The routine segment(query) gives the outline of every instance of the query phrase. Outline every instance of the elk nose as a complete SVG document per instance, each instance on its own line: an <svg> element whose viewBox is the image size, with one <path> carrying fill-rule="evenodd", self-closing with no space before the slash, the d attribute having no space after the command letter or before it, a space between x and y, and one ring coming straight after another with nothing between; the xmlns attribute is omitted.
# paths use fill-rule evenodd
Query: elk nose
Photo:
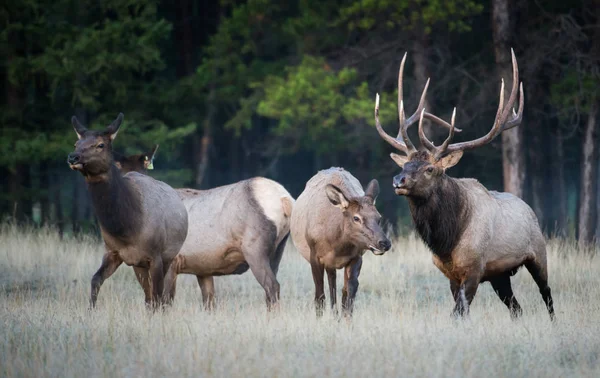
<svg viewBox="0 0 600 378"><path fill-rule="evenodd" d="M388 239L384 239L379 241L378 244L379 249L383 250L384 251L388 251L391 247L391 243Z"/></svg>
<svg viewBox="0 0 600 378"><path fill-rule="evenodd" d="M403 175L397 175L399 176L395 176L393 180L393 185L395 188L399 188L404 185L405 185L406 181L406 177Z"/></svg>
<svg viewBox="0 0 600 378"><path fill-rule="evenodd" d="M78 161L79 163L80 155L77 153L71 153L68 156L68 160L66 161L70 164L76 164Z"/></svg>

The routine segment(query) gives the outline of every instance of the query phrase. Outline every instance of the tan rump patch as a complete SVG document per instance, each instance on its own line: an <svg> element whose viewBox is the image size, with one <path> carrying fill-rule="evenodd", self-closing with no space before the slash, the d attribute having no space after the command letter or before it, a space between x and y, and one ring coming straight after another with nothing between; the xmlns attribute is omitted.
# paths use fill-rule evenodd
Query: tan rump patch
<svg viewBox="0 0 600 378"><path fill-rule="evenodd" d="M262 209L265 216L275 224L277 228L278 240L281 235L289 233L289 228L291 212L293 206L294 200L284 187L276 182L265 178L256 178L252 180L251 185L254 197L257 202Z"/></svg>

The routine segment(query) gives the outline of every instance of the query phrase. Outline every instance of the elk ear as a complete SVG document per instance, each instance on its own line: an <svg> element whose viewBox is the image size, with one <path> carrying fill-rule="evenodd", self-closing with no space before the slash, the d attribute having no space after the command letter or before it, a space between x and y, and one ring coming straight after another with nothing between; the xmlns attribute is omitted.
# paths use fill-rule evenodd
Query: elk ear
<svg viewBox="0 0 600 378"><path fill-rule="evenodd" d="M380 187L378 181L379 180L374 179L372 180L371 180L367 187L365 191L365 196L366 196L372 199L373 205L374 205L380 191Z"/></svg>
<svg viewBox="0 0 600 378"><path fill-rule="evenodd" d="M78 139L82 139L84 135L87 130L87 128L80 123L76 116L73 116L71 120L75 131L78 137Z"/></svg>
<svg viewBox="0 0 600 378"><path fill-rule="evenodd" d="M396 163L400 168L403 168L403 165L409 160L408 156L402 156L394 153L390 153L390 156Z"/></svg>
<svg viewBox="0 0 600 378"><path fill-rule="evenodd" d="M118 132L124 117L123 113L119 113L118 117L107 127L107 130L110 135L110 139L113 140L116 138Z"/></svg>
<svg viewBox="0 0 600 378"><path fill-rule="evenodd" d="M329 183L325 188L327 196L331 203L333 205L343 210L347 209L349 205L349 201L338 187Z"/></svg>
<svg viewBox="0 0 600 378"><path fill-rule="evenodd" d="M153 165L153 161L157 150L159 146L158 143L152 150L149 154L145 155L144 164L144 168L150 170L154 169Z"/></svg>
<svg viewBox="0 0 600 378"><path fill-rule="evenodd" d="M463 153L462 149L457 151L453 152L443 157L434 164L440 167L444 170L445 170L457 164L462 157Z"/></svg>

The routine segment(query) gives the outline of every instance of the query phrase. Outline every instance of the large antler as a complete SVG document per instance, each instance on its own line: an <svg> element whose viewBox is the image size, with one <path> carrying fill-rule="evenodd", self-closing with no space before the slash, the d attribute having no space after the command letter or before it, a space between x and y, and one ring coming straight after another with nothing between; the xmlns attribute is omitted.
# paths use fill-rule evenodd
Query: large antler
<svg viewBox="0 0 600 378"><path fill-rule="evenodd" d="M422 114L427 118L447 128L451 129L451 133L462 131L459 129L452 129L451 125L432 114L424 112L424 108L426 95L430 80L428 79L425 85L416 111L407 119L404 111L403 96L403 72L407 54L405 53L400 66L398 81L398 103L399 131L396 138L392 137L383 130L379 118L379 94L376 95L376 100L374 113L375 117L376 127L379 134L384 140L397 149L407 155L417 151L410 139L408 135L408 128L413 124L417 122ZM427 139L420 138L423 145L429 149L435 148L434 144Z"/></svg>
<svg viewBox="0 0 600 378"><path fill-rule="evenodd" d="M504 80L502 80L500 92L500 100L495 120L492 128L486 135L474 140L450 144L454 131L454 125L456 108L453 113L450 126L445 121L439 120L450 127L450 131L448 137L441 146L436 147L427 139L422 128L422 121L419 125L419 136L423 144L434 156L436 160L455 151L473 149L484 145L490 142L504 131L519 125L521 123L524 105L524 98L523 85L519 82L517 61L513 50L511 49L513 72L513 83L510 96L506 105L504 103ZM513 107L517 97L517 92L519 92L519 107L518 112L515 112ZM512 111L512 116L510 120L508 119ZM423 112L422 117L428 115Z"/></svg>

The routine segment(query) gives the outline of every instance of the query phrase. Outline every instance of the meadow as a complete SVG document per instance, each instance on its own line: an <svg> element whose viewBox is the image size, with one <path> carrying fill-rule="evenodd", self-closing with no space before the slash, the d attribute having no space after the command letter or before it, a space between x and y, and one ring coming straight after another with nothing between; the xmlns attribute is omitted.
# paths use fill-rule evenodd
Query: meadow
<svg viewBox="0 0 600 378"><path fill-rule="evenodd" d="M524 317L514 322L487 282L480 287L467 320L455 320L450 315L453 305L448 282L432 264L430 252L416 237L395 238L392 250L383 256L365 255L354 315L351 321L340 319L329 311L320 319L316 318L313 303L314 290L310 268L290 243L285 252L278 276L281 287L281 305L277 312L267 313L262 289L251 274L215 278L218 305L214 312L204 312L195 276L179 276L176 302L170 310L153 314L145 309L142 294L130 267L123 266L102 286L96 311L88 311L89 281L99 266L103 251L101 241L91 237L61 241L53 230L26 230L6 225L0 228L0 377L190 376L211 377L320 377L329 376L362 377L396 376L411 377L600 377L600 258L578 250L573 243L552 240L548 242L550 282L554 297L557 320L551 323L537 288L528 272L523 269L513 279L513 289L524 310ZM338 273L338 289L343 285L342 278Z"/></svg>

